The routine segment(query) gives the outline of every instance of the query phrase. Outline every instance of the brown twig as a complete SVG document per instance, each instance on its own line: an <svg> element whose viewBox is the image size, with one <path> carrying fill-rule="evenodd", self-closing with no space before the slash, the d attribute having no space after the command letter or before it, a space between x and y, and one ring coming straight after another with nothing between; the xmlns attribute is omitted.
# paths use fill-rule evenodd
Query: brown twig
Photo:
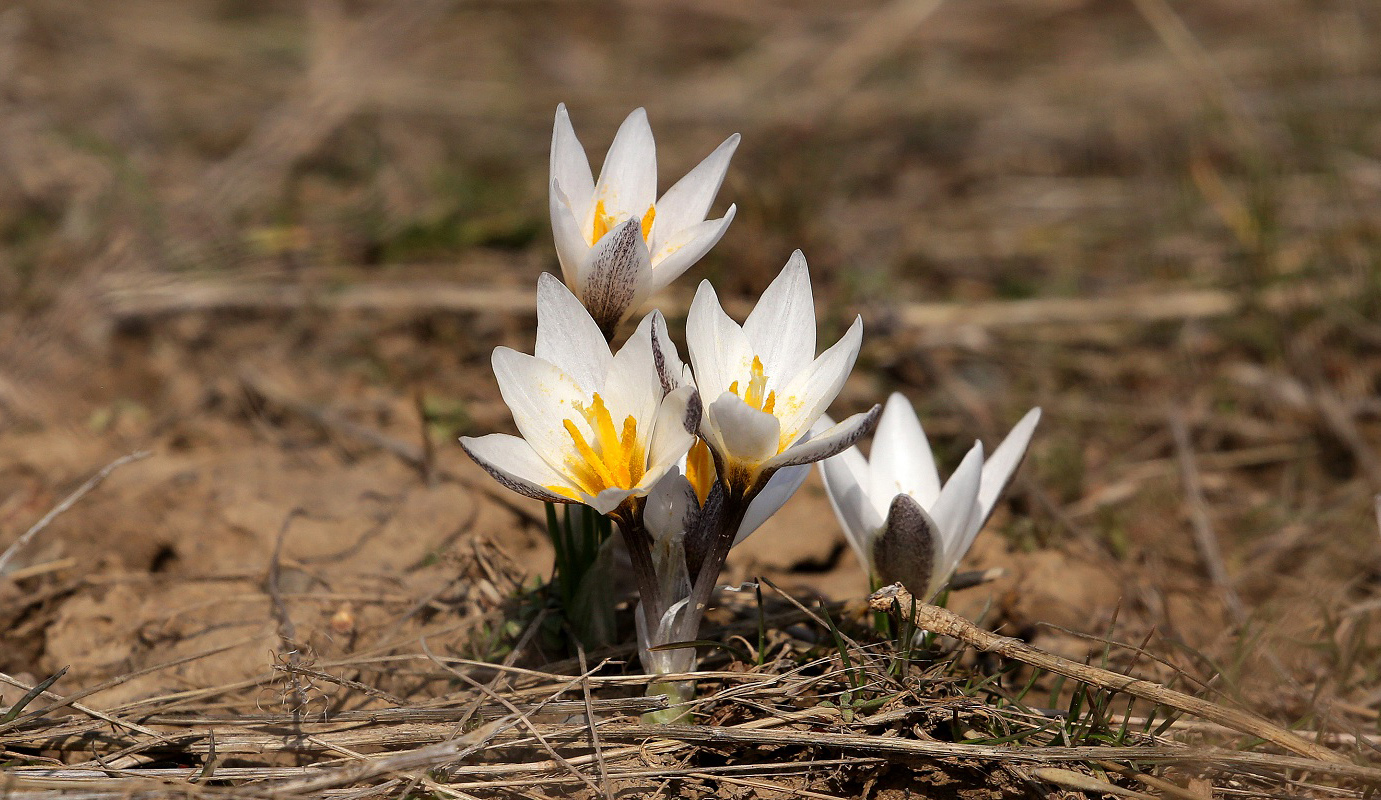
<svg viewBox="0 0 1381 800"><path fill-rule="evenodd" d="M151 453L147 451L137 451L112 461L85 482L50 510L5 550L0 556L0 577L4 577L6 567L16 554L31 541L55 519L68 510L87 494L98 486L117 469L129 463L148 457Z"/></svg>
<svg viewBox="0 0 1381 800"><path fill-rule="evenodd" d="M603 756L603 749L598 734L591 695L590 684L588 677L581 680L582 697L585 705L586 718L590 736L591 746L596 759L596 764L600 778L602 793L606 800L613 800L612 789L610 785L607 765ZM582 675L586 676L590 674L586 661L586 655L583 644L576 638L575 642Z"/></svg>
<svg viewBox="0 0 1381 800"><path fill-rule="evenodd" d="M1291 752L1330 764L1351 764L1344 757L1325 747L1309 741L1254 714L1222 706L1143 680L1083 664L1042 651L1011 638L992 633L945 609L915 601L908 592L898 584L878 590L868 601L874 611L891 612L895 604L908 609L915 602L913 620L919 628L961 640L985 652L990 652L1101 688L1124 693L1185 712L1275 744Z"/></svg>
<svg viewBox="0 0 1381 800"><path fill-rule="evenodd" d="M532 722L529 713L524 713L506 698L462 672L437 659L428 647L425 639L420 639L419 643L424 653L435 663L454 676L508 709L520 725L524 727L539 743L552 759L568 769L572 776L576 777L597 795L601 793L600 787L557 752Z"/></svg>
<svg viewBox="0 0 1381 800"><path fill-rule="evenodd" d="M1240 626L1247 621L1247 613L1243 603L1232 584L1223 561L1221 550L1207 510L1207 506L1186 423L1180 413L1173 411L1168 415L1168 422L1173 438L1196 546L1212 581L1217 589L1235 622Z"/></svg>

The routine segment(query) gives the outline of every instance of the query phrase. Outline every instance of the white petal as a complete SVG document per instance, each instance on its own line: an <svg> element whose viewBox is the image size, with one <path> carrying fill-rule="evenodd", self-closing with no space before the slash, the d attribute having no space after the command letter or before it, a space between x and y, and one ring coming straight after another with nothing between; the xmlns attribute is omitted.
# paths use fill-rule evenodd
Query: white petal
<svg viewBox="0 0 1381 800"><path fill-rule="evenodd" d="M869 459L870 471L869 493L876 498L889 498L899 493L908 493L924 507L932 507L939 495L941 485L931 448L917 416L909 401L899 393L893 393L888 399L874 437Z"/></svg>
<svg viewBox="0 0 1381 800"><path fill-rule="evenodd" d="M505 434L490 434L482 437L460 437L460 443L465 452L492 476L507 488L526 496L545 501L567 503L572 501L546 488L552 486L575 488L565 477L554 470L523 439Z"/></svg>
<svg viewBox="0 0 1381 800"><path fill-rule="evenodd" d="M862 321L859 316L840 340L803 369L785 386L777 389L775 412L781 419L784 441L793 442L806 432L835 399L852 369L861 345Z"/></svg>
<svg viewBox="0 0 1381 800"><path fill-rule="evenodd" d="M720 240L735 216L736 207L731 205L723 218L712 220L707 220L683 229L653 250L651 277L648 286L648 295L663 289L697 262Z"/></svg>
<svg viewBox="0 0 1381 800"><path fill-rule="evenodd" d="M589 256L590 245L581 229L579 220L565 194L554 179L550 191L550 211L554 240L564 280L570 287L577 287L582 284L581 277Z"/></svg>
<svg viewBox="0 0 1381 800"><path fill-rule="evenodd" d="M594 182L586 154L574 131L565 104L559 104L556 113L550 155L550 176L553 186L553 200L555 200L555 186L559 184L575 220L583 221L588 214L594 191Z"/></svg>
<svg viewBox="0 0 1381 800"><path fill-rule="evenodd" d="M649 322L640 326L611 359L604 382L602 397L614 420L616 429L620 429L625 418L630 415L637 421L639 430L643 437L648 435L659 404L662 399L661 385L655 366L650 337L651 326Z"/></svg>
<svg viewBox="0 0 1381 800"><path fill-rule="evenodd" d="M655 252L680 231L703 221L721 187L731 159L740 141L740 136L736 133L727 139L699 164L662 195L656 204L656 214L650 238L651 248Z"/></svg>
<svg viewBox="0 0 1381 800"><path fill-rule="evenodd" d="M756 467L776 454L779 441L779 424L776 416L751 407L737 396L726 392L706 407L704 425L710 435L707 439L709 444L721 447L721 455L728 461Z"/></svg>
<svg viewBox="0 0 1381 800"><path fill-rule="evenodd" d="M699 397L693 386L682 386L669 393L662 401L657 411L651 438L647 445L647 455L649 468L655 465L675 465L682 461L693 444L700 417Z"/></svg>
<svg viewBox="0 0 1381 800"><path fill-rule="evenodd" d="M986 461L983 466L979 497L982 521L986 522L991 515L998 499L1007 486L1023 459L1041 414L1040 408L1034 408L1025 415Z"/></svg>
<svg viewBox="0 0 1381 800"><path fill-rule="evenodd" d="M600 491L597 495L591 496L583 492L580 493L586 503L595 509L599 513L606 516L631 496L642 494L640 489L624 489L611 487Z"/></svg>
<svg viewBox="0 0 1381 800"><path fill-rule="evenodd" d="M816 320L808 269L803 254L797 249L783 269L764 292L745 322L743 329L754 352L761 358L770 386L778 391L807 367L815 357L816 337ZM813 418L801 430L813 423Z"/></svg>
<svg viewBox="0 0 1381 800"><path fill-rule="evenodd" d="M632 304L649 275L650 261L646 245L641 235L639 219L628 219L605 234L590 250L585 266L581 271L581 284L576 291L602 331L609 333L624 319L636 310Z"/></svg>
<svg viewBox="0 0 1381 800"><path fill-rule="evenodd" d="M754 354L742 329L722 310L714 290L708 281L701 281L687 316L686 331L687 345L696 383L704 400L717 399L735 381L746 381L749 377Z"/></svg>
<svg viewBox="0 0 1381 800"><path fill-rule="evenodd" d="M813 463L833 456L845 450L873 429L881 412L881 405L876 405L868 411L856 414L816 435L792 445L763 464L763 469L775 469L788 466Z"/></svg>
<svg viewBox="0 0 1381 800"><path fill-rule="evenodd" d="M734 546L746 538L782 507L796 492L809 474L810 465L798 465L777 470L758 494L750 503L746 513L736 533Z"/></svg>
<svg viewBox="0 0 1381 800"><path fill-rule="evenodd" d="M655 366L664 392L669 392L688 381L684 379L688 369L681 360L676 346L669 333L664 316L658 311L652 311L640 325L645 324L650 325L650 335Z"/></svg>
<svg viewBox="0 0 1381 800"><path fill-rule="evenodd" d="M621 125L609 150L594 190L595 199L603 202L605 213L615 218L627 216L640 220L656 200L656 166L655 143L644 109L640 108L632 112Z"/></svg>
<svg viewBox="0 0 1381 800"><path fill-rule="evenodd" d="M678 469L671 469L656 483L648 494L643 513L643 524L654 540L681 539L698 511L698 502L693 488Z"/></svg>
<svg viewBox="0 0 1381 800"><path fill-rule="evenodd" d="M562 471L566 456L574 449L573 443L563 424L566 419L571 419L588 439L591 435L583 416L575 411L576 404L586 404L591 399L580 386L557 367L544 360L502 346L493 351L492 365L503 399L510 409L519 432L539 455L558 471Z"/></svg>
<svg viewBox="0 0 1381 800"><path fill-rule="evenodd" d="M850 447L837 455L817 462L829 501L841 526L861 565L870 572L876 571L872 561L872 542L883 522L883 517L876 510L867 493L869 468L861 452L855 447Z"/></svg>
<svg viewBox="0 0 1381 800"><path fill-rule="evenodd" d="M914 498L906 494L898 494L893 499L882 531L873 543L872 556L877 567L876 576L886 583L901 582L917 599L928 602L942 585L935 580L937 561L941 558L943 542L937 524Z"/></svg>
<svg viewBox="0 0 1381 800"><path fill-rule="evenodd" d="M608 345L592 317L576 296L556 277L547 273L539 275L537 294L537 331L534 355L559 367L589 394L602 390L612 359Z"/></svg>
<svg viewBox="0 0 1381 800"><path fill-rule="evenodd" d="M943 548L937 564L937 582L946 581L972 542L970 531L974 530L974 520L979 514L978 497L983 461L983 449L980 441L973 446L943 488L939 497L928 511L938 526L943 540Z"/></svg>

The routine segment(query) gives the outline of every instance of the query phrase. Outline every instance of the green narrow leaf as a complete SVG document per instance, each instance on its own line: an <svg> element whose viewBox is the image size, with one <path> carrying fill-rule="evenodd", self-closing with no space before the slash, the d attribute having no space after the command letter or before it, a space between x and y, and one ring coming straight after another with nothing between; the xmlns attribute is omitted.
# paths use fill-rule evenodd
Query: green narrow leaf
<svg viewBox="0 0 1381 800"><path fill-rule="evenodd" d="M18 701L14 704L4 716L0 717L0 724L7 723L18 717L24 708L67 673L69 666L65 666L57 672L32 688Z"/></svg>

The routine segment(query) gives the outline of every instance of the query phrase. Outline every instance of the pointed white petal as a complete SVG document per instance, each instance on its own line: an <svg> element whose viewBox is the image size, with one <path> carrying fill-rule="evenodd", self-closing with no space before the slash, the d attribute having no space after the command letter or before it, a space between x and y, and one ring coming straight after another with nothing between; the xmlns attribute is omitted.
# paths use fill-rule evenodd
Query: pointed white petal
<svg viewBox="0 0 1381 800"><path fill-rule="evenodd" d="M784 387L778 384L775 411L782 421L784 441L793 442L807 431L835 399L852 369L860 348L862 333L862 320L859 316L842 338L807 366L799 371Z"/></svg>
<svg viewBox="0 0 1381 800"><path fill-rule="evenodd" d="M594 181L586 154L574 131L565 104L559 104L556 113L550 155L550 175L553 186L553 197L557 183L565 194L565 198L576 220L583 220L588 213L594 192Z"/></svg>
<svg viewBox="0 0 1381 800"><path fill-rule="evenodd" d="M722 184L731 159L740 141L740 136L736 133L727 139L698 165L661 196L656 205L656 215L650 239L654 253L673 236L680 231L705 220L707 214Z"/></svg>
<svg viewBox="0 0 1381 800"><path fill-rule="evenodd" d="M901 582L918 600L929 601L941 586L935 582L935 567L942 554L942 540L937 524L915 499L905 494L898 494L892 501L882 530L873 543L872 554L879 578L886 583Z"/></svg>
<svg viewBox="0 0 1381 800"><path fill-rule="evenodd" d="M876 571L872 561L872 541L881 527L883 520L868 495L868 464L857 447L850 447L837 455L817 462L829 501L849 542L863 567L870 572Z"/></svg>
<svg viewBox="0 0 1381 800"><path fill-rule="evenodd" d="M585 404L591 399L578 384L557 367L544 360L502 346L493 351L492 364L502 397L511 410L517 428L533 449L557 471L561 471L567 454L573 450L573 442L562 425L569 418L580 428L588 441L591 434L582 415L575 411L576 404Z"/></svg>
<svg viewBox="0 0 1381 800"><path fill-rule="evenodd" d="M943 544L936 565L938 582L946 581L972 541L970 534L975 518L979 515L978 497L983 461L983 449L980 441L972 447L954 473L945 484L938 498L929 511L939 529Z"/></svg>
<svg viewBox="0 0 1381 800"><path fill-rule="evenodd" d="M783 506L795 493L807 477L810 469L810 465L798 465L777 470L756 497L751 501L734 539L734 546L745 539Z"/></svg>
<svg viewBox="0 0 1381 800"><path fill-rule="evenodd" d="M687 345L696 383L704 400L717 399L735 381L747 382L754 354L742 329L724 313L713 288L708 281L701 281L688 314L686 331Z"/></svg>
<svg viewBox="0 0 1381 800"><path fill-rule="evenodd" d="M655 143L644 109L640 108L632 112L621 125L607 155L594 191L595 200L604 202L604 212L616 218L628 216L640 220L656 200L656 166Z"/></svg>
<svg viewBox="0 0 1381 800"><path fill-rule="evenodd" d="M667 393L686 382L685 377L687 370L669 333L664 316L658 311L652 311L641 324L649 324L654 362L663 392Z"/></svg>
<svg viewBox="0 0 1381 800"><path fill-rule="evenodd" d="M675 465L682 461L695 440L695 432L698 428L701 414L699 397L693 386L681 386L665 396L658 408L651 438L647 445L647 456L649 469L655 465Z"/></svg>
<svg viewBox="0 0 1381 800"><path fill-rule="evenodd" d="M655 366L650 336L651 324L646 320L624 344L610 362L604 382L602 397L614 420L616 430L620 430L625 418L631 416L637 421L640 434L645 437L649 434L658 406L662 399L661 385Z"/></svg>
<svg viewBox="0 0 1381 800"><path fill-rule="evenodd" d="M550 212L554 240L564 280L572 288L580 285L582 271L588 260L590 246L581 228L580 221L583 217L577 214L557 181L553 180L550 192Z"/></svg>
<svg viewBox="0 0 1381 800"><path fill-rule="evenodd" d="M523 439L505 434L490 434L482 437L460 437L460 443L465 452L480 466L507 488L529 497L549 502L570 503L569 499L555 493L546 487L557 486L574 489L573 485L563 476L554 470Z"/></svg>
<svg viewBox="0 0 1381 800"><path fill-rule="evenodd" d="M869 492L876 498L889 498L899 493L908 493L926 508L932 507L940 493L941 484L929 443L918 418L909 401L903 395L894 392L887 401L874 438L869 460L871 476Z"/></svg>
<svg viewBox="0 0 1381 800"><path fill-rule="evenodd" d="M851 446L873 429L881 412L881 405L876 405L868 411L856 414L814 436L805 441L797 442L763 464L763 469L775 469L788 466L813 463L834 456Z"/></svg>
<svg viewBox="0 0 1381 800"><path fill-rule="evenodd" d="M650 268L650 261L646 245L642 238L639 219L628 219L605 234L590 250L577 293L603 332L610 333L624 319L634 311L633 303L642 284L646 282Z"/></svg>
<svg viewBox="0 0 1381 800"><path fill-rule="evenodd" d="M753 349L761 359L770 386L779 390L806 368L815 357L816 339L816 320L809 274L804 255L797 249L783 269L764 292L742 327Z"/></svg>
<svg viewBox="0 0 1381 800"><path fill-rule="evenodd" d="M576 296L556 277L548 273L539 275L537 294L537 331L534 355L559 367L589 394L602 390L612 359L608 345L592 317Z"/></svg>
<svg viewBox="0 0 1381 800"><path fill-rule="evenodd" d="M718 443L723 449L721 455L729 461L756 467L776 454L779 440L779 425L776 416L751 407L737 396L726 392L705 408L704 424L713 434L708 440L711 445Z"/></svg>
<svg viewBox="0 0 1381 800"><path fill-rule="evenodd" d="M707 220L683 229L652 251L652 273L648 288L649 295L663 289L697 262L720 240L735 216L736 206L731 205L723 218L712 220Z"/></svg>
<svg viewBox="0 0 1381 800"><path fill-rule="evenodd" d="M982 522L987 522L1000 496L1009 483L1024 457L1041 414L1040 408L1033 408L1022 418L987 460L983 467L979 498Z"/></svg>

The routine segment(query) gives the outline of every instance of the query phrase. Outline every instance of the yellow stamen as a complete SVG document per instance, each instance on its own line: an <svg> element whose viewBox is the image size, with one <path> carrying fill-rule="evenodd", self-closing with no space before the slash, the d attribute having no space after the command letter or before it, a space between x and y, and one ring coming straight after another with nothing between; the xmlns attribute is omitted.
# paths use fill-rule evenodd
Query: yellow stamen
<svg viewBox="0 0 1381 800"><path fill-rule="evenodd" d="M649 239L650 234L656 214L655 205L649 207L643 216L641 222L641 230L643 238L645 242Z"/></svg>
<svg viewBox="0 0 1381 800"><path fill-rule="evenodd" d="M566 459L567 474L583 493L594 496L607 488L631 489L641 481L645 470L645 449L638 436L636 419L630 414L623 422L621 432L616 428L612 417L601 396L597 392L588 407L579 408L593 434L593 445L588 441L572 419L563 421L563 427L571 438L575 450ZM567 487L547 486L557 495L580 501L580 493Z"/></svg>
<svg viewBox="0 0 1381 800"><path fill-rule="evenodd" d="M598 452L590 446L572 420L564 420L564 428L571 437L578 455L583 459L583 463L569 458L567 464L572 470L580 483L587 485L601 485L606 488L617 483L616 478Z"/></svg>
<svg viewBox="0 0 1381 800"><path fill-rule="evenodd" d="M600 199L596 203L593 215L592 228L589 242L592 246L617 225L622 220L618 216L609 214L605 208L604 200ZM645 242L649 240L650 233L656 214L655 205L649 207L641 219L641 233Z"/></svg>
<svg viewBox="0 0 1381 800"><path fill-rule="evenodd" d="M700 505L704 505L715 480L716 474L713 460L707 444L703 439L697 438L687 454L686 477L692 486Z"/></svg>
<svg viewBox="0 0 1381 800"><path fill-rule="evenodd" d="M772 414L775 406L775 391L767 392L764 397L767 380L762 362L759 357L755 356L751 365L750 377L746 391L741 396L745 403L756 409ZM736 395L740 395L739 382L735 381L730 384L728 391Z"/></svg>

